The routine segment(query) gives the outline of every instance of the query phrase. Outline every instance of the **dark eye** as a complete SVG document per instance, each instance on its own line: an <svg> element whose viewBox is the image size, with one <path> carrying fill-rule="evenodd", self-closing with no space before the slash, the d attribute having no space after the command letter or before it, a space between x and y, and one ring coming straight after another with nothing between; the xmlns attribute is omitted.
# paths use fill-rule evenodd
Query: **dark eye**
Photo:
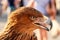
<svg viewBox="0 0 60 40"><path fill-rule="evenodd" d="M33 16L32 16L33 19L38 18Z"/></svg>
<svg viewBox="0 0 60 40"><path fill-rule="evenodd" d="M33 20L36 20L37 17L31 16L33 17L29 17Z"/></svg>

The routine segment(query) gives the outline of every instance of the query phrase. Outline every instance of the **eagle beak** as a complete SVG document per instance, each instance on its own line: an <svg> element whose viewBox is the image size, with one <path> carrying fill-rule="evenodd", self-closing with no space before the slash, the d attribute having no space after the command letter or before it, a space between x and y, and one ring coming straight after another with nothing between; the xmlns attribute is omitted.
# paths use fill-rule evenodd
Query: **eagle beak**
<svg viewBox="0 0 60 40"><path fill-rule="evenodd" d="M46 19L44 23L46 24L45 29L45 30L50 31L52 28L52 23L51 19L45 16L43 17Z"/></svg>
<svg viewBox="0 0 60 40"><path fill-rule="evenodd" d="M48 18L45 23L47 24L46 28L44 28L48 31L50 31L52 28L52 21Z"/></svg>
<svg viewBox="0 0 60 40"><path fill-rule="evenodd" d="M52 28L52 22L49 18L45 18L47 19L43 22L38 22L34 23L41 26L39 27L42 28L48 31L50 31Z"/></svg>

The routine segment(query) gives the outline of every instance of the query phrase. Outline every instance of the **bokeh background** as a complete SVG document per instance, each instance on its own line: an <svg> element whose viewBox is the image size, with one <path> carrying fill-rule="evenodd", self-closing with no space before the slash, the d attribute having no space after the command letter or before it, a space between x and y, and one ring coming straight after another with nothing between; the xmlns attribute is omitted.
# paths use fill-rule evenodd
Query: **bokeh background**
<svg viewBox="0 0 60 40"><path fill-rule="evenodd" d="M6 14L2 14L2 9L1 0L0 1L0 31L2 31L6 23L8 14L4 13ZM58 11L57 12L56 19L59 23L60 25L60 0L56 0L57 7L56 5L56 7ZM52 38L52 37L51 35L49 31L48 34L48 40L60 40L60 36L56 38Z"/></svg>

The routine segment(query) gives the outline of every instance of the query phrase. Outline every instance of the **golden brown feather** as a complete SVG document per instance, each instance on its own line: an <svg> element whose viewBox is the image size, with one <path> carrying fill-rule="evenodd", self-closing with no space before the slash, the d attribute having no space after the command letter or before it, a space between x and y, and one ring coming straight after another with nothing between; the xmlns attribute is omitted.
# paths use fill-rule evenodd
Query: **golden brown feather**
<svg viewBox="0 0 60 40"><path fill-rule="evenodd" d="M33 33L33 30L38 29L40 29L37 25L33 24L34 20L32 20L29 18L33 16L37 18L38 17L44 18L43 17L43 15L38 11L32 8L28 7L22 7L18 9L11 13L9 17L8 18L7 24L4 31L2 31L4 32L0 34L0 40L37 40L37 36L36 38L34 31ZM42 20L44 20L43 18Z"/></svg>

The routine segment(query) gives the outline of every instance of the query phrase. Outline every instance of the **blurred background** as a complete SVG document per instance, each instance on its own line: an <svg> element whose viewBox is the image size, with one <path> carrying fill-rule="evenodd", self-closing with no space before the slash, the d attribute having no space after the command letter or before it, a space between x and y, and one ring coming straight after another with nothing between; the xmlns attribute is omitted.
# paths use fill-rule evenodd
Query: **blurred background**
<svg viewBox="0 0 60 40"><path fill-rule="evenodd" d="M1 1L3 0L0 0L0 31L2 31L6 23L8 15L7 13L2 13L2 6ZM56 0L56 5L57 13L56 18L60 25L60 0ZM50 34L50 32L48 32L48 40L60 40L60 36L56 38L52 38Z"/></svg>

